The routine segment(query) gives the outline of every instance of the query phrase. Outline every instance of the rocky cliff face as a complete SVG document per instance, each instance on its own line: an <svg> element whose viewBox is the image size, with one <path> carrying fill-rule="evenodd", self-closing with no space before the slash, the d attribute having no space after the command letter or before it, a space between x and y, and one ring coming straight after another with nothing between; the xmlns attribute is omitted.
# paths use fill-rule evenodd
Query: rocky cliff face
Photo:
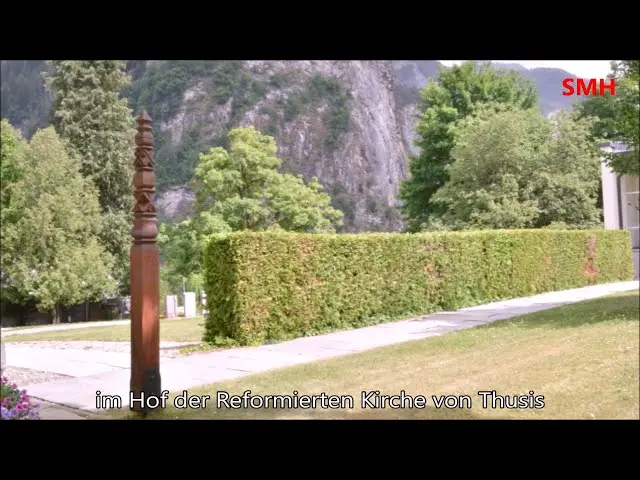
<svg viewBox="0 0 640 480"><path fill-rule="evenodd" d="M209 102L210 86L204 80L186 89L176 113L160 123L159 129L165 133L170 145L164 148L176 149L184 143L189 132L196 128L198 137L212 143L225 134L230 126L251 125L275 137L285 170L310 178L316 176L332 196L336 206L344 211L347 217L348 230L396 230L402 226L396 207L399 185L407 174L407 149L410 144L415 124L411 117L411 105L404 109L397 107L394 96L395 76L391 61L245 61L243 67L252 80L268 86L267 91L239 114L234 114L234 95L221 105ZM188 187L168 189L159 196L158 203L167 216L186 214L190 196Z"/></svg>

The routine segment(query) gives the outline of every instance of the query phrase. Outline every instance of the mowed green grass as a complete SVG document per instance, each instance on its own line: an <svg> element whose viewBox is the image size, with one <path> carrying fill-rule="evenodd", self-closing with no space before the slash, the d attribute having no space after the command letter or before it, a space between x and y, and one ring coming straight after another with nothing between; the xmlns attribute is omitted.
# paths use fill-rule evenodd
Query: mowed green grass
<svg viewBox="0 0 640 480"><path fill-rule="evenodd" d="M381 348L361 353L269 372L191 390L189 394L211 396L206 409L177 409L173 407L150 414L147 419L639 419L639 291L635 290L606 297L543 311L445 335ZM325 394L332 395L351 395L355 401L354 409L233 409L216 407L216 394L221 391L241 395L249 389L252 395L291 395L294 390L301 395ZM395 395L403 391L411 395L424 395L427 399L427 408L381 409L360 408L361 391L379 390L382 394ZM493 390L502 395L527 395L531 391L544 396L544 409L524 409L483 408L477 391ZM472 408L435 408L430 395L469 395L472 400ZM105 418L137 418L128 410L106 412Z"/></svg>
<svg viewBox="0 0 640 480"><path fill-rule="evenodd" d="M4 336L3 341L8 342L65 341L89 341L122 342L131 341L131 329L130 324L124 325L108 325L96 327L82 328L64 330L64 329ZM161 341L184 342L200 342L203 336L205 320L202 316L193 318L160 319L160 331Z"/></svg>

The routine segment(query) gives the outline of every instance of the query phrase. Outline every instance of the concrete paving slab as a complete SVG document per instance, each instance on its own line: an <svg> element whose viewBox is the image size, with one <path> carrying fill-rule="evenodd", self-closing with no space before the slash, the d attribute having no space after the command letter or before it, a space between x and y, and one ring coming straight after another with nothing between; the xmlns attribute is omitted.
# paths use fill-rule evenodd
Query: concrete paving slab
<svg viewBox="0 0 640 480"><path fill-rule="evenodd" d="M228 356L223 359L217 364L212 366L252 373L294 364L299 363L298 361L290 359L286 360L281 358L274 358L264 354L263 358L245 358Z"/></svg>
<svg viewBox="0 0 640 480"><path fill-rule="evenodd" d="M285 352L289 354L297 354L304 355L308 354L309 349L321 348L331 350L347 351L351 349L352 340L347 338L335 337L315 336L317 337L306 337L276 344L266 345L255 347L257 349Z"/></svg>
<svg viewBox="0 0 640 480"><path fill-rule="evenodd" d="M296 363L305 363L308 361L314 361L329 358L335 357L336 355L353 353L357 350L348 349L350 350L338 349L329 347L309 345L304 347L304 351L299 354L301 361Z"/></svg>
<svg viewBox="0 0 640 480"><path fill-rule="evenodd" d="M216 369L221 368L249 373L264 371L266 369L270 369L293 365L304 362L310 362L318 359L317 357L306 355L293 355L282 352L263 350L256 350L249 353L245 353L241 355L233 355L232 351L224 355L209 356L205 357L195 356L170 361L173 369L180 364L185 370L189 370L189 375L196 375L197 370Z"/></svg>
<svg viewBox="0 0 640 480"><path fill-rule="evenodd" d="M25 386L30 395L34 398L65 406L90 412L97 412L112 405L111 400L103 400L97 401L97 391L102 396L116 397L120 399L123 409L129 405L130 397L129 383L130 379L130 370L122 370L89 377L79 377L53 382L30 385ZM214 383L244 376L251 372L234 371L226 368L202 366L184 365L174 361L161 365L162 389L172 392L181 392L205 384Z"/></svg>
<svg viewBox="0 0 640 480"><path fill-rule="evenodd" d="M274 348L278 345L264 345L255 348L251 352L247 352L243 354L244 357L264 361L265 358L271 360L293 363L298 363L305 360L312 361L316 358L302 351L288 352ZM230 351L230 355L233 356L234 351Z"/></svg>
<svg viewBox="0 0 640 480"><path fill-rule="evenodd" d="M354 341L346 339L342 341L329 340L323 341L309 342L305 344L293 344L289 346L287 344L269 346L275 349L282 349L289 347L288 352L292 354L297 351L302 354L306 353L308 348L321 348L329 350L334 350L345 351L350 350L353 342Z"/></svg>
<svg viewBox="0 0 640 480"><path fill-rule="evenodd" d="M82 415L79 414L77 410L68 409L52 403L44 402L36 410L41 420L87 420L89 416L87 415L85 411L81 411Z"/></svg>
<svg viewBox="0 0 640 480"><path fill-rule="evenodd" d="M44 349L29 347L24 347L14 343L5 344L6 351L7 365L14 367L31 369L72 376L86 376L95 375L125 368L129 368L131 360L130 353L104 352L92 350L56 349Z"/></svg>
<svg viewBox="0 0 640 480"><path fill-rule="evenodd" d="M34 398L69 407L91 411L96 411L96 392L100 391L104 395L116 395L122 398L126 398L129 392L129 382L130 372L124 370L90 377L77 377L58 381L24 386L30 395Z"/></svg>

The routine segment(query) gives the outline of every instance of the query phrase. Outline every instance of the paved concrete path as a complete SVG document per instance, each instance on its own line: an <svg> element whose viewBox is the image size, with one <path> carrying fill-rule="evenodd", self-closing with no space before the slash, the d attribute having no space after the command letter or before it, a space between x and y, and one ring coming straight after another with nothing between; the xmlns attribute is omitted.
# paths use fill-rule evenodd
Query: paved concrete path
<svg viewBox="0 0 640 480"><path fill-rule="evenodd" d="M578 289L548 293L462 309L454 312L443 312L407 320L319 336L302 338L277 344L224 350L172 359L161 358L162 388L171 391L179 391L274 369L358 352L382 346L435 336L524 314L595 298L618 292L639 289L639 281L631 281L586 287ZM130 372L127 365L130 360L129 354L102 354L77 350L56 359L53 352L46 352L47 368L54 369L57 362L65 363L66 374L72 374L69 366L77 362L78 368L75 378L24 386L33 397L79 409L96 411L96 390L105 395L119 395L123 400L123 406L128 405ZM16 344L9 342L7 352L7 365L13 365L12 357ZM34 360L33 368L42 368L34 365L44 360ZM58 349L55 356L62 354ZM82 364L95 364L90 367Z"/></svg>
<svg viewBox="0 0 640 480"><path fill-rule="evenodd" d="M40 406L36 409L41 420L86 420L96 416L93 414L83 410L77 410L56 404L40 401Z"/></svg>
<svg viewBox="0 0 640 480"><path fill-rule="evenodd" d="M25 344L18 342L7 342L4 347L10 354L10 360L7 366L33 370L74 377L84 377L123 369L128 370L131 362L130 348L119 348L113 351L99 349L85 348L75 348L75 344L64 349L64 345L76 343L82 344L86 342L63 342L63 348L51 347L48 342L31 342ZM164 355L182 347L199 344L191 342L160 342L161 357L169 357L177 355ZM119 347L130 346L121 342L105 342L109 346L113 345Z"/></svg>

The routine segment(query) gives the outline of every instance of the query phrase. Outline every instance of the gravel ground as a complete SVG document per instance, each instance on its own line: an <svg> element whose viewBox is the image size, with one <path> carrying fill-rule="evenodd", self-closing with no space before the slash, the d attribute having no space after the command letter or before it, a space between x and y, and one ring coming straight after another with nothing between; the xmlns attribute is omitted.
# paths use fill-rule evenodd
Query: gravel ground
<svg viewBox="0 0 640 480"><path fill-rule="evenodd" d="M40 341L36 342L20 342L16 344L22 347L37 348L60 349L93 350L97 350L107 352L126 353L130 353L130 342L111 342L89 341ZM160 347L160 356L166 358L174 358L182 355L180 349L187 346L199 344L192 342L161 342Z"/></svg>
<svg viewBox="0 0 640 480"><path fill-rule="evenodd" d="M2 376L7 377L11 383L16 383L20 389L21 388L26 385L68 379L70 376L37 370L14 367L6 367L2 372Z"/></svg>

